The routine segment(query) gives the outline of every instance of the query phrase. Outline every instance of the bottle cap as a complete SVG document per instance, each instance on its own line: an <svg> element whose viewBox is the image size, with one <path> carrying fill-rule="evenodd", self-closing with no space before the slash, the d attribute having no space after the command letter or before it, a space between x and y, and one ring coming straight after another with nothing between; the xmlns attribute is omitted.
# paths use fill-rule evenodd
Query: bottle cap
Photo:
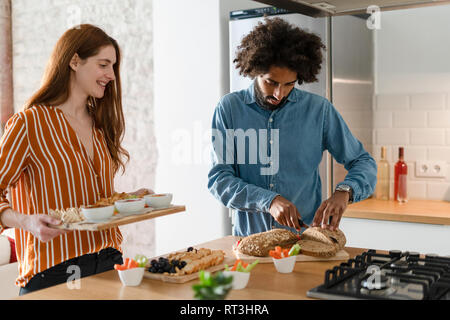
<svg viewBox="0 0 450 320"><path fill-rule="evenodd" d="M404 148L403 147L399 147L399 158L403 159L404 155Z"/></svg>
<svg viewBox="0 0 450 320"><path fill-rule="evenodd" d="M387 147L383 146L381 148L381 158L384 159L386 158L386 148Z"/></svg>

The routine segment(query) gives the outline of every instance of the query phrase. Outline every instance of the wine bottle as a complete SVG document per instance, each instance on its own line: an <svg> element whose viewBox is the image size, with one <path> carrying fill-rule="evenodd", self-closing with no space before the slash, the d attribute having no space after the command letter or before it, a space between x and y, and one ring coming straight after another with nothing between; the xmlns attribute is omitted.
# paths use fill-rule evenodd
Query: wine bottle
<svg viewBox="0 0 450 320"><path fill-rule="evenodd" d="M404 161L404 148L399 146L399 159L395 165L394 192L394 199L399 202L404 203L402 202L407 202L407 165Z"/></svg>
<svg viewBox="0 0 450 320"><path fill-rule="evenodd" d="M381 149L381 158L378 164L377 180L376 195L376 199L383 200L389 200L390 190L390 172L389 163L386 159L386 147L382 146Z"/></svg>

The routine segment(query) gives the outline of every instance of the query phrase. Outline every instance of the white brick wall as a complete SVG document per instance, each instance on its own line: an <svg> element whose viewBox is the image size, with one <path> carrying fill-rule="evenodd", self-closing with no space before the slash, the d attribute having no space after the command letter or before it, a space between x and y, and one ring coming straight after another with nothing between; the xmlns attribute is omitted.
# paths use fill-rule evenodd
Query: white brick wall
<svg viewBox="0 0 450 320"><path fill-rule="evenodd" d="M403 146L405 150L405 160L408 165L408 196L412 199L450 200L450 112L448 108L450 93L417 93L413 92L409 94L380 94L376 95L374 110L374 149L374 158L379 161L381 146L387 146L387 158L391 165L391 190L393 187L394 165L398 158L398 147ZM415 176L415 166L417 160L442 160L447 162L447 175L443 178L424 178ZM393 197L393 189L390 196Z"/></svg>
<svg viewBox="0 0 450 320"><path fill-rule="evenodd" d="M153 118L153 94L152 1L144 0L40 0L14 0L12 9L13 27L14 94L15 110L20 109L25 102L38 88L46 63L57 40L67 28L80 23L89 23L99 26L119 42L122 52L121 76L122 80L124 113L126 121L126 131L124 141L124 146L130 154L131 158L124 176L116 175L116 191L132 191L142 187L154 188L155 173L157 158ZM123 248L126 256L134 256L137 252L153 256L154 248L154 221L148 221L121 227L124 237Z"/></svg>

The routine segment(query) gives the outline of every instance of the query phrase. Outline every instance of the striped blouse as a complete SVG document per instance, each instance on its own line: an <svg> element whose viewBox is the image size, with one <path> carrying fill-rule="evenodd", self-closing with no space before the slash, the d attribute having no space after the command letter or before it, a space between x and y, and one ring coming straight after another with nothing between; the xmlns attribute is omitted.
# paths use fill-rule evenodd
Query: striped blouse
<svg viewBox="0 0 450 320"><path fill-rule="evenodd" d="M54 107L34 106L31 108L17 113L9 119L0 142L0 213L9 207L21 213L29 215L40 213L48 214L49 209L63 209L92 204L102 197L109 197L114 193L112 160L101 129L93 128L93 143L94 157L92 162L76 133L72 128L61 110ZM44 243L40 241L29 232L19 229L15 229L16 251L19 267L19 275L15 284L24 287L34 275L62 262L85 254L97 252L110 246L121 251L122 236L118 227L102 231L70 231ZM8 187L10 191L11 204L6 197Z"/></svg>

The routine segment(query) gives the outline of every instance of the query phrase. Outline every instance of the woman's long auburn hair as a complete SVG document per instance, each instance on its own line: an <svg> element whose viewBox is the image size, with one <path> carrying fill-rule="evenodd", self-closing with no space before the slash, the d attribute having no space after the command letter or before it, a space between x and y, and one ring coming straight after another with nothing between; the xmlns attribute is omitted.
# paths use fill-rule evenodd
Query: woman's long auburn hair
<svg viewBox="0 0 450 320"><path fill-rule="evenodd" d="M111 45L115 48L116 58L117 60L113 67L115 75L115 80L109 82L105 89L104 96L100 99L89 97L87 108L94 121L94 125L103 132L113 163L113 169L114 175L121 168L125 172L125 164L123 157L129 160L129 154L121 145L125 131L125 124L122 107L122 99L120 73L120 50L117 41L107 35L104 31L97 27L89 24L81 24L66 31L57 42L48 63L42 80L40 89L32 96L24 106L24 111L36 105L57 106L67 101L70 93L70 77L72 70L69 65L75 53L83 60L96 55L103 47Z"/></svg>

